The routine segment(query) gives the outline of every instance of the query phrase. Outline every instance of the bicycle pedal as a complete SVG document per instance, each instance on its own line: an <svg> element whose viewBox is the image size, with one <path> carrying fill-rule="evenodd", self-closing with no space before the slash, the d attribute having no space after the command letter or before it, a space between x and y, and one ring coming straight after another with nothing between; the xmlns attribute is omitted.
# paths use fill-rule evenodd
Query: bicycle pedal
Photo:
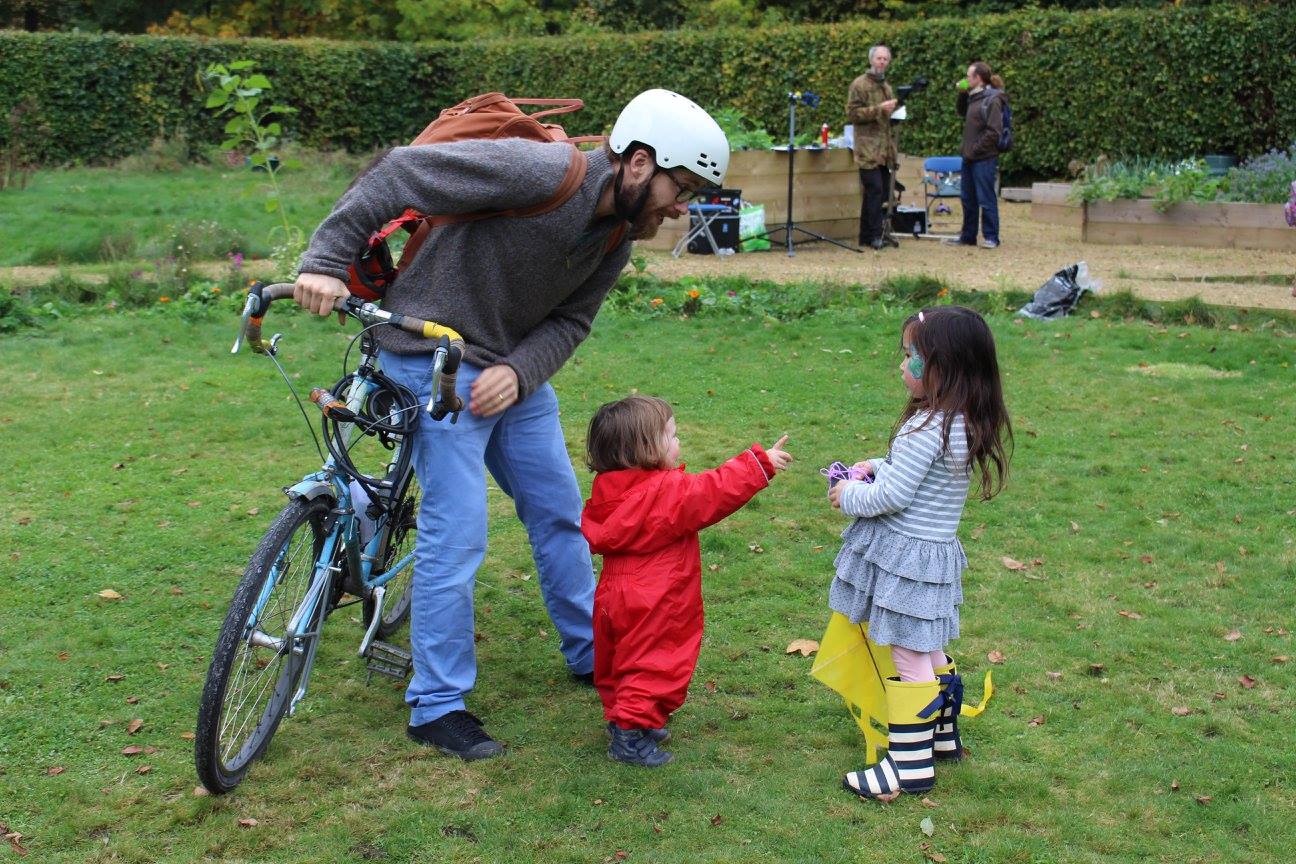
<svg viewBox="0 0 1296 864"><path fill-rule="evenodd" d="M413 664L411 652L393 644L373 640L366 655L368 680L372 681L372 674L377 673L398 680L405 680L412 674Z"/></svg>

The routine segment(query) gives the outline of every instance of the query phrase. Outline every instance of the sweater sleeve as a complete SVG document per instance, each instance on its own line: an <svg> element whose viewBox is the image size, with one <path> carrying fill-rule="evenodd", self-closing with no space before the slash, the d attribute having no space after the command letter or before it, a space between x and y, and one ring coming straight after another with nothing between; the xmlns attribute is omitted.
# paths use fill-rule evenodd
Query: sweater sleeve
<svg viewBox="0 0 1296 864"><path fill-rule="evenodd" d="M354 256L372 233L409 208L429 215L455 215L530 206L548 200L557 189L570 156L567 149L518 139L496 141L476 140L394 148L345 192L313 235L299 266L301 272L326 274L344 280Z"/></svg>
<svg viewBox="0 0 1296 864"><path fill-rule="evenodd" d="M558 306L522 339L503 361L517 373L520 398L524 398L559 371L589 333L594 319L603 301L628 261L632 244L626 239L604 257L602 263L563 303Z"/></svg>
<svg viewBox="0 0 1296 864"><path fill-rule="evenodd" d="M660 498L645 520L643 536L651 538L654 545L695 533L722 520L738 510L767 485L776 472L767 455L758 443L714 469L694 474L674 470L662 486Z"/></svg>
<svg viewBox="0 0 1296 864"><path fill-rule="evenodd" d="M942 445L941 428L938 419L933 418L924 428L916 429L923 421L911 419L895 437L889 457L881 462L875 462L875 478L873 484L855 483L847 487L841 496L841 510L845 515L869 517L902 511L911 504L921 483L939 454Z"/></svg>

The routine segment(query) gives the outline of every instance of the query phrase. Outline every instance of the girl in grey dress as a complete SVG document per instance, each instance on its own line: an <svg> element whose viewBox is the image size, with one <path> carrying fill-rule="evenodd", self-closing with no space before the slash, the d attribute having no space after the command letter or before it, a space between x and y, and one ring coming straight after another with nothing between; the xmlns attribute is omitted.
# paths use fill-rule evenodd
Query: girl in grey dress
<svg viewBox="0 0 1296 864"><path fill-rule="evenodd" d="M968 563L956 533L974 470L979 474L980 496L987 500L999 491L1007 473L1012 427L1005 407L992 334L983 318L973 310L953 305L924 309L903 324L900 374L909 398L893 433L888 456L855 463L855 473L865 479L839 481L829 492L831 504L856 520L845 531L829 596L830 607L855 623L868 623L868 638L880 645L889 645L899 676L883 682L887 695L890 748L882 763L845 775L844 786L863 797L891 800L902 791L925 792L934 786L934 759L961 759L962 751L956 723L963 685L945 648L959 633L959 608L962 602L961 575Z"/></svg>

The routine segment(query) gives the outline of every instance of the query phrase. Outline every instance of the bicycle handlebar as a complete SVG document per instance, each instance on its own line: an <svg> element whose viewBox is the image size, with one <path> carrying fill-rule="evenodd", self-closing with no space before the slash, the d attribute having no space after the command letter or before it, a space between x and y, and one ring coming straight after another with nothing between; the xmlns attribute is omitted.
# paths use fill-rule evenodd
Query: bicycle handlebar
<svg viewBox="0 0 1296 864"><path fill-rule="evenodd" d="M335 301L333 309L355 318L365 325L388 324L421 338L439 340L434 352L444 355L438 385L433 392L433 401L426 407L435 421L449 414L457 416L462 407L462 401L455 393L457 371L465 346L462 336L452 328L412 316L386 311L376 305L349 295ZM277 337L267 340L262 338L263 319L274 301L293 297L295 286L291 283L262 284L257 282L250 287L242 316L242 327L230 353L237 353L244 339L256 353L274 354Z"/></svg>

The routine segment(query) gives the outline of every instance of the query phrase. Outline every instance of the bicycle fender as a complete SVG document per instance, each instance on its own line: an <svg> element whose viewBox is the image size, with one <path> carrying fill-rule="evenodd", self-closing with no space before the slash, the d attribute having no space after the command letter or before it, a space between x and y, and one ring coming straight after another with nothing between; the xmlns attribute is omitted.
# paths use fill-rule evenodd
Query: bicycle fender
<svg viewBox="0 0 1296 864"><path fill-rule="evenodd" d="M331 498L336 497L334 488L330 483L315 479L305 479L289 487L284 488L285 494L291 499L304 498L309 501L324 496Z"/></svg>

